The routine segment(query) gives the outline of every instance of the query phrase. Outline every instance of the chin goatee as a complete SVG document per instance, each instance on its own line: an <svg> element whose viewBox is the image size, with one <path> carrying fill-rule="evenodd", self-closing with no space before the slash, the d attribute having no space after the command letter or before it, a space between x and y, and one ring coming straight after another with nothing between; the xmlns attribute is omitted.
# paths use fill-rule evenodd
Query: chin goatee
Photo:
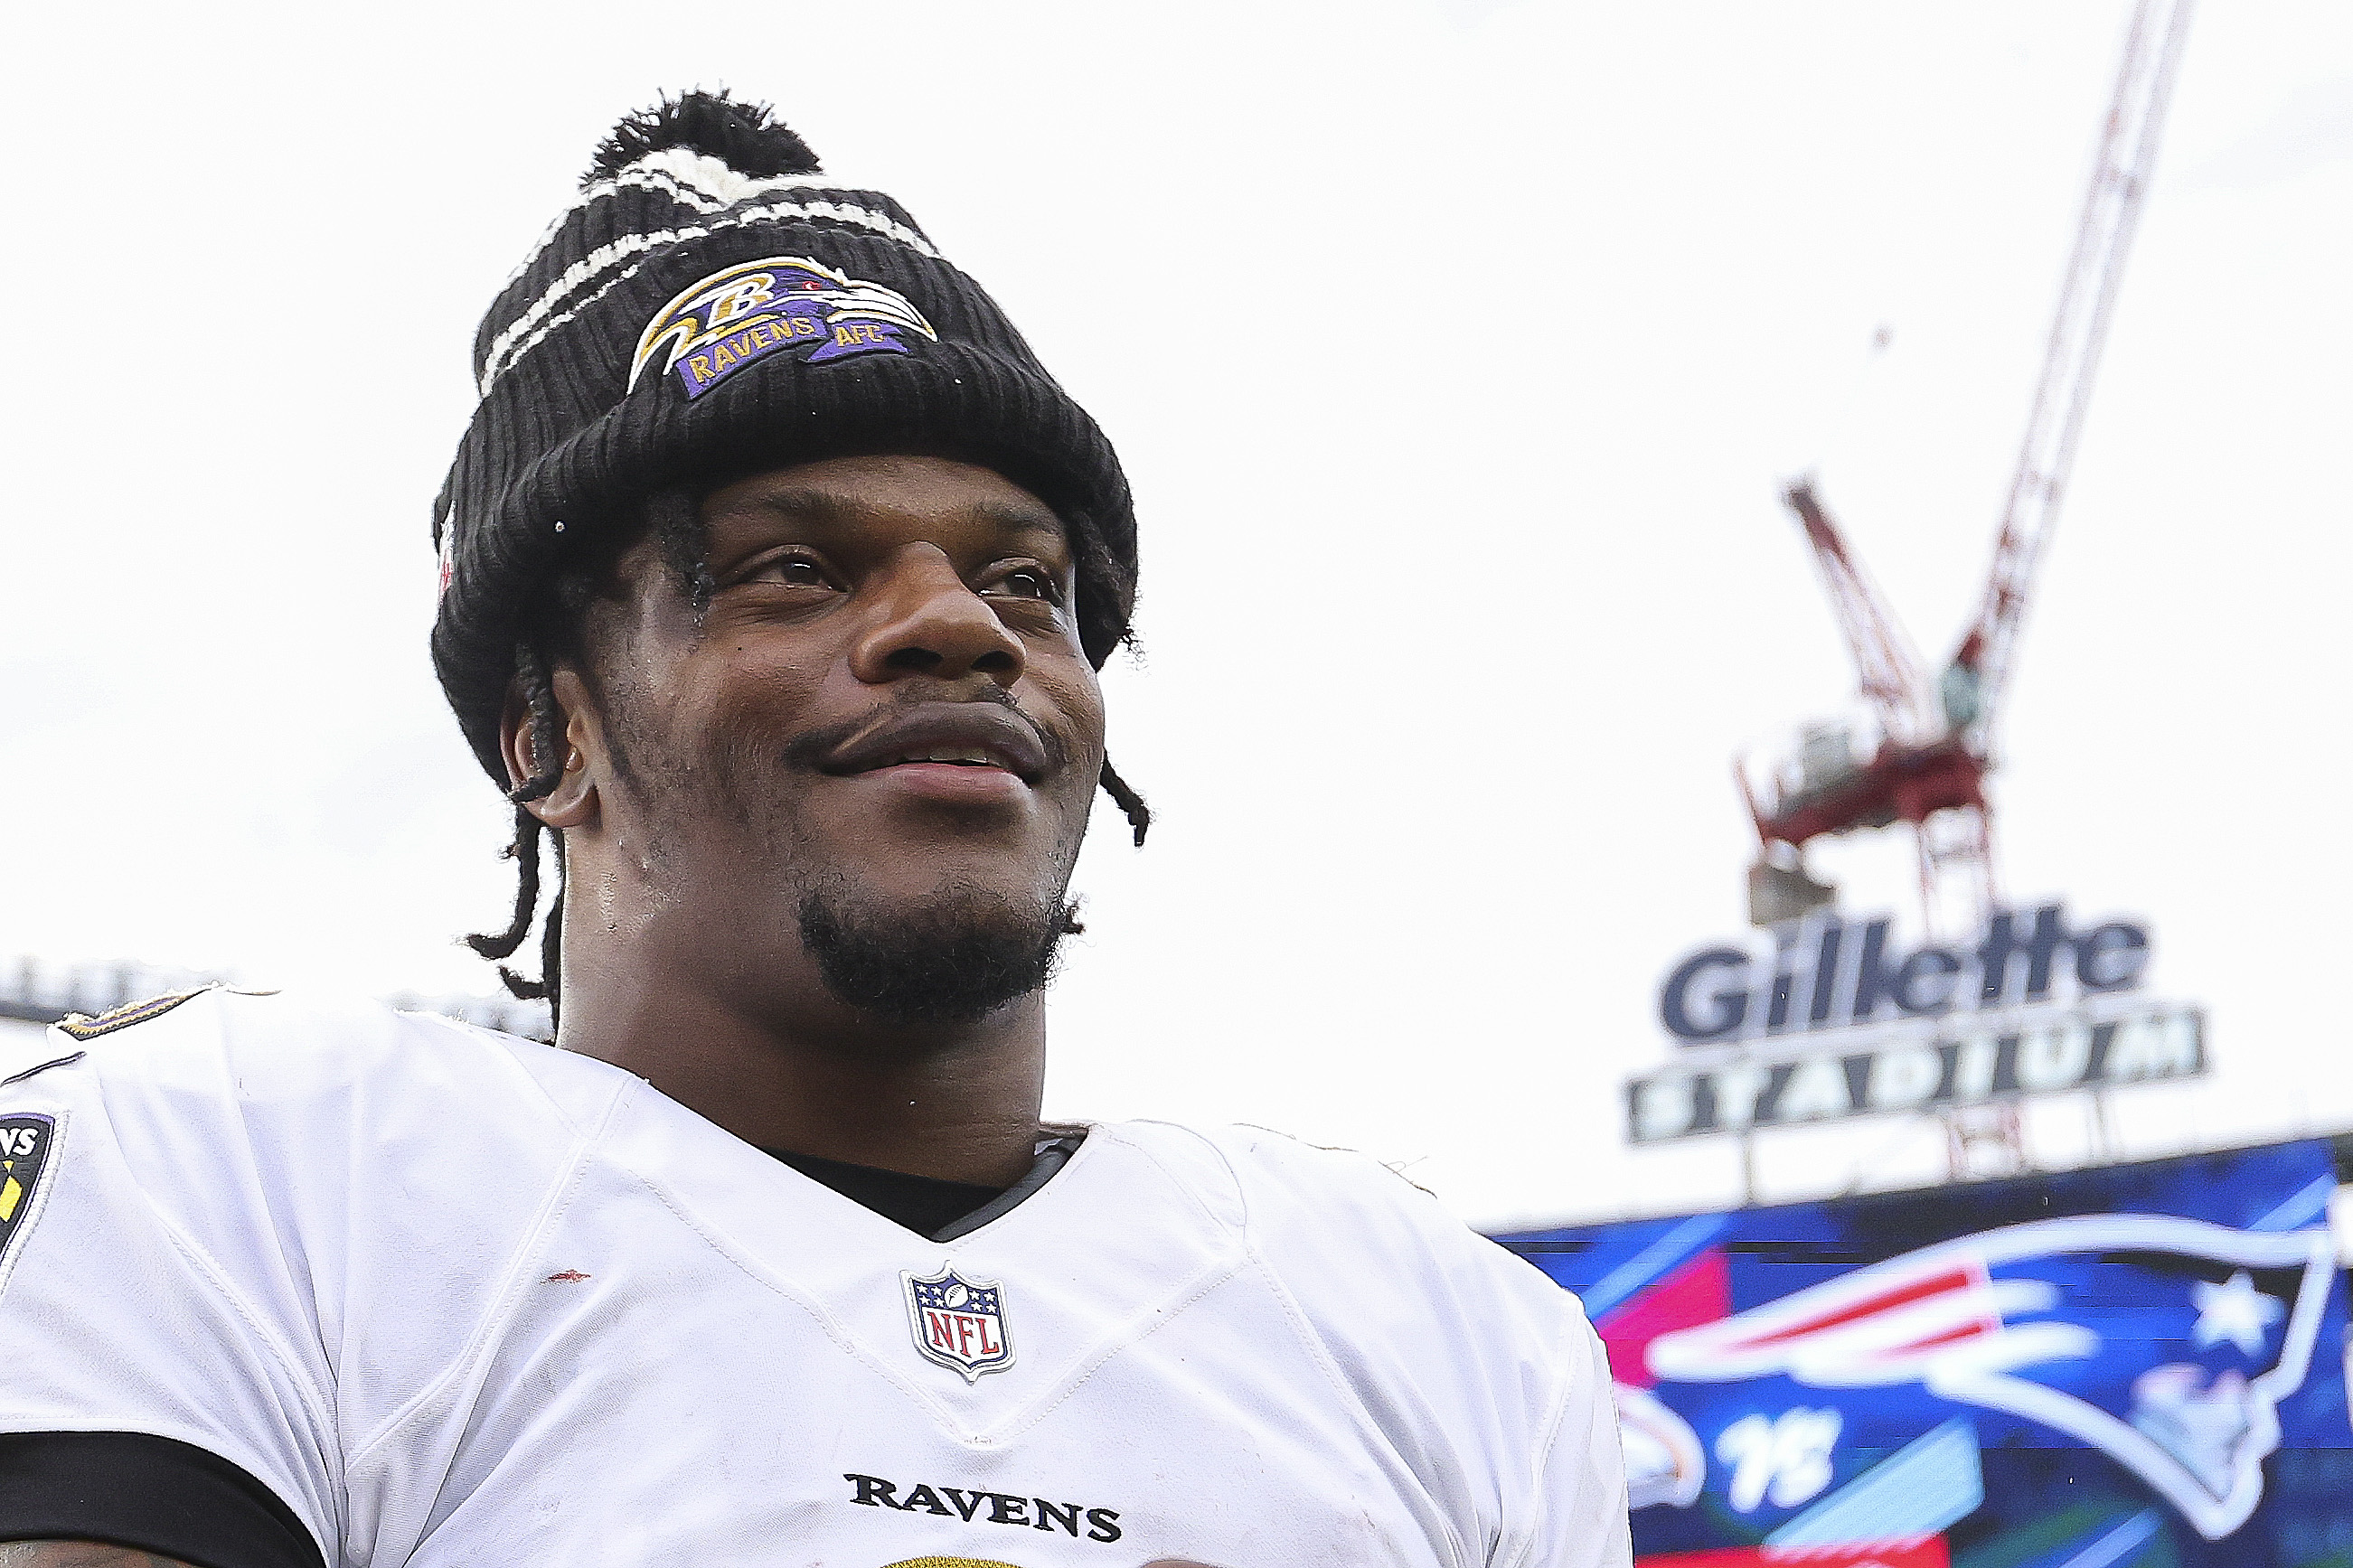
<svg viewBox="0 0 2353 1568"><path fill-rule="evenodd" d="M1029 905L958 887L916 910L882 911L860 909L838 888L806 893L799 910L800 934L828 990L844 1003L896 1023L912 1025L970 1023L1043 987L1051 977L1060 941L1075 927L1072 905Z"/></svg>

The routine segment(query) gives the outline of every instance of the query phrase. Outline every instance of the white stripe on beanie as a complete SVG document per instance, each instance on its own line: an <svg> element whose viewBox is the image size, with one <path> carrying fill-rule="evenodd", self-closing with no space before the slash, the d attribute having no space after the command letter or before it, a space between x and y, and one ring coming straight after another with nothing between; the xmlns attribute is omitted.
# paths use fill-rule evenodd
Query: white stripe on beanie
<svg viewBox="0 0 2353 1568"><path fill-rule="evenodd" d="M804 203L779 203L741 211L704 225L624 237L601 247L570 267L492 341L485 356L477 395L484 398L521 355L544 339L545 331L534 331L547 317L592 279L618 262L649 250L731 228L807 219L826 219L868 227L932 259L941 259L939 253L920 233L883 214L842 203L816 201Z"/></svg>
<svg viewBox="0 0 2353 1568"><path fill-rule="evenodd" d="M511 287L529 270L576 212L625 188L659 189L700 213L708 214L758 195L791 187L849 192L871 188L823 173L756 178L744 174L718 158L681 147L669 147L646 154L614 177L589 184L546 226L522 262L511 271L502 287Z"/></svg>

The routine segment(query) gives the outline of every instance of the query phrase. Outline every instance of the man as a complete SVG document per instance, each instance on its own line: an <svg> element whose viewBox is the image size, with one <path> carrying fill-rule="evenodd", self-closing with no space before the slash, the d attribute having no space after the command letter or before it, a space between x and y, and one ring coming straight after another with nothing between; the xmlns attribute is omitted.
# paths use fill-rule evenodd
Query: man
<svg viewBox="0 0 2353 1568"><path fill-rule="evenodd" d="M519 805L517 919L485 952L511 954L533 924L543 830L562 881L541 983L561 1021L554 1048L423 1016L215 990L67 1024L0 1091L0 1565L691 1564L1580 1567L1627 1563L1625 1502L1606 1368L1574 1300L1372 1163L1256 1132L1040 1124L1044 981L1071 915L1065 890L1099 783L1144 833L1144 805L1107 764L1097 668L1125 635L1136 561L1128 491L1111 448L984 294L887 197L830 181L800 141L746 105L694 94L619 127L582 192L493 306L476 343L481 402L436 515L444 586L433 652L465 734Z"/></svg>

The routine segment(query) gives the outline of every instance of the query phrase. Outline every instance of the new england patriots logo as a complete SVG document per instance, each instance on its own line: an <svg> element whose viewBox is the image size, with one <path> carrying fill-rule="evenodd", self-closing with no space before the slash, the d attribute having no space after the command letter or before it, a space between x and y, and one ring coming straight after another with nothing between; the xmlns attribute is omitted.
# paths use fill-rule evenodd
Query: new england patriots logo
<svg viewBox="0 0 2353 1568"><path fill-rule="evenodd" d="M905 296L882 285L853 279L810 258L778 257L740 263L703 278L676 295L649 321L635 349L628 384L633 390L649 363L661 353L664 372L675 372L691 401L757 360L783 352L800 353L804 363L818 364L864 354L910 352L901 334L912 332L935 341L938 334Z"/></svg>
<svg viewBox="0 0 2353 1568"><path fill-rule="evenodd" d="M2031 1222L1940 1244L1828 1280L1737 1315L1661 1334L1647 1345L1646 1372L1659 1380L1709 1384L1780 1376L1814 1390L1917 1387L1940 1400L2029 1420L2100 1450L2144 1479L2210 1541L2230 1534L2249 1518L2263 1496L2262 1463L2281 1443L2277 1405L2304 1384L2332 1284L2333 1248L2327 1231L2250 1232L2166 1215L2096 1215ZM1662 1449L1654 1501L1692 1498L1690 1440L1667 1431L1646 1435Z"/></svg>

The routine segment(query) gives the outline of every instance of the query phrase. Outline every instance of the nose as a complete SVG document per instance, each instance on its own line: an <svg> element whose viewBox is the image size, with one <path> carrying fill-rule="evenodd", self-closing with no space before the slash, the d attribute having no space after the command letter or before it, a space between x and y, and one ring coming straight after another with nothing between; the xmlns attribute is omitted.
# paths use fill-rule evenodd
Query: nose
<svg viewBox="0 0 2353 1568"><path fill-rule="evenodd" d="M1027 668L1023 647L984 598L963 582L949 557L935 545L917 542L896 553L866 586L876 606L851 651L851 669L860 681L879 685L913 674L953 679L977 673L1009 689Z"/></svg>

